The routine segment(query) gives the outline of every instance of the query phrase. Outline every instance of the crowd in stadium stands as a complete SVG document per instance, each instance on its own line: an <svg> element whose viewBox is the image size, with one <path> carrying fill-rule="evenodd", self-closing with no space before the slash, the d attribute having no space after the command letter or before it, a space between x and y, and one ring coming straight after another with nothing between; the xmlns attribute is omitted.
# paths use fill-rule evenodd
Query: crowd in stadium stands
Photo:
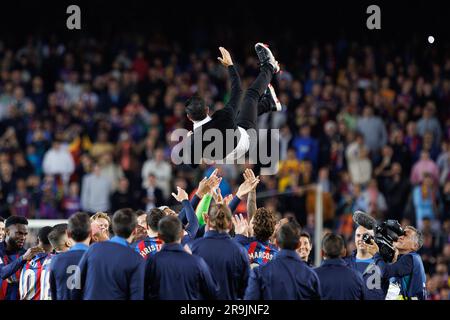
<svg viewBox="0 0 450 320"><path fill-rule="evenodd" d="M170 193L179 186L193 196L201 178L215 169L202 164L197 170L176 166L171 162L170 132L178 128L193 129L185 117L184 102L196 92L203 96L212 110L221 109L228 97L227 72L216 60L217 52L205 51L182 53L176 44L130 42L123 46L107 44L84 38L74 43L65 43L56 41L39 42L31 38L23 47L12 49L0 44L0 216L16 215L30 219L67 218L77 211L113 213L120 208L149 210L164 205L179 205ZM271 176L261 175L257 190L259 206L275 212L277 222L283 217L294 216L313 237L317 184L322 185L325 229L339 233L347 240L347 252L354 250L352 213L359 208L380 220L397 219L404 225L414 225L424 233L424 244L420 251L428 277L427 286L431 299L449 299L450 235L450 58L435 50L424 55L407 50L396 50L383 46L371 47L342 42L331 44L318 44L299 51L299 56L291 61L281 61L283 73L277 75L274 85L284 110L259 117L260 128L280 128L281 157L278 174ZM220 188L224 196L235 192L243 181L242 172L248 167L259 173L257 165L246 164L220 166ZM234 56L245 87L253 80L258 71L257 56ZM243 200L237 207L236 212L246 214L246 204Z"/></svg>

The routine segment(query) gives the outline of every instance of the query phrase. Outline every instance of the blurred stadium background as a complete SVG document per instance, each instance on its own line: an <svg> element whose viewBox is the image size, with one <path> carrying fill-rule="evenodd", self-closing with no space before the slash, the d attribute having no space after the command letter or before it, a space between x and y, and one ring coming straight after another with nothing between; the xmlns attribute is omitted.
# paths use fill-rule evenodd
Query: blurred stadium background
<svg viewBox="0 0 450 320"><path fill-rule="evenodd" d="M269 42L283 70L274 84L284 108L283 112L260 118L260 128L281 128L281 160L277 176L263 176L258 187L258 205L270 208L281 216L294 215L307 231L314 235L314 214L316 210L316 186L321 185L324 228L340 232L347 239L349 252L353 250L351 213L361 208L379 219L393 219L420 227L426 236L421 252L428 278L427 285L432 299L449 299L450 233L450 60L444 2L420 1L413 6L404 1L382 4L382 31L368 31L365 26L367 1L357 4L307 3L300 9L292 9L290 3L263 4L228 2L212 7L208 2L151 4L135 1L120 4L99 1L81 2L82 31L68 31L65 26L67 2L49 3L17 1L0 4L3 14L0 24L0 215L5 218L12 214L30 217L33 229L66 218L78 210L112 212L121 207L147 209L164 204L175 205L169 194L177 184L192 193L199 179L213 169L206 166L194 171L174 166L170 160L169 133L177 128L191 128L184 114L184 99L198 91L214 110L222 108L227 98L227 75L216 61L218 45L230 49L246 87L257 74L258 64L252 47L256 41ZM225 166L220 170L224 178L221 188L223 195L233 192L241 181L241 173L246 166ZM432 34L436 40L432 46L425 39ZM237 212L246 211L243 202Z"/></svg>

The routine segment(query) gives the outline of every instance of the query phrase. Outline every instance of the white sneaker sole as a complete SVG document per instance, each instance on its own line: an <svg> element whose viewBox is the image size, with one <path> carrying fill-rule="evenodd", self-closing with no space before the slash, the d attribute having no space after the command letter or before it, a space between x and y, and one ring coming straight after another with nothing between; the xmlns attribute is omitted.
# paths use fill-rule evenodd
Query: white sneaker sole
<svg viewBox="0 0 450 320"><path fill-rule="evenodd" d="M256 51L258 47L264 47L269 53L270 59L275 61L276 65L276 68L275 73L278 73L280 71L280 67L278 61L276 61L271 50L270 50L268 45L263 43L256 43L255 45L255 49Z"/></svg>
<svg viewBox="0 0 450 320"><path fill-rule="evenodd" d="M272 97L275 102L276 107L276 111L282 111L282 106L280 102L272 85L270 83L268 86L270 93Z"/></svg>

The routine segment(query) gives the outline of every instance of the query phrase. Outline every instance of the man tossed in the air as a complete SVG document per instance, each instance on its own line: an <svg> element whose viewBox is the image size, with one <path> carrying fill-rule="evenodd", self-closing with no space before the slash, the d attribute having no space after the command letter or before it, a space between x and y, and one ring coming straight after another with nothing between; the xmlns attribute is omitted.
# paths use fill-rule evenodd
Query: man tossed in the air
<svg viewBox="0 0 450 320"><path fill-rule="evenodd" d="M184 163L195 167L204 160L211 160L217 163L231 163L245 155L249 149L251 140L247 130L256 129L258 115L271 111L281 111L281 105L270 83L274 74L280 72L280 67L266 44L256 43L255 49L260 61L260 71L257 77L242 97L243 92L239 75L234 65L229 52L223 47L218 48L223 56L219 60L228 70L231 81L231 94L228 102L223 109L215 111L212 115L209 115L209 109L206 105L204 99L196 94L186 102L186 111L188 119L193 122L193 131L187 139L189 156L183 155ZM222 137L218 144L223 148L212 148L207 146L214 141L218 134Z"/></svg>

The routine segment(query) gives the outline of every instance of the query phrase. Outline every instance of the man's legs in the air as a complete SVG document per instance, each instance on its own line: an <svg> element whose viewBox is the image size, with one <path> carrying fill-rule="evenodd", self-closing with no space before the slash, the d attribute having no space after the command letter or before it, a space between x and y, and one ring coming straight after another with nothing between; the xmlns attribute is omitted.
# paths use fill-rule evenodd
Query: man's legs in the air
<svg viewBox="0 0 450 320"><path fill-rule="evenodd" d="M281 103L276 95L275 91L272 85L270 83L263 96L262 95L258 103L258 116L259 116L267 112L274 111L281 111L282 107Z"/></svg>

